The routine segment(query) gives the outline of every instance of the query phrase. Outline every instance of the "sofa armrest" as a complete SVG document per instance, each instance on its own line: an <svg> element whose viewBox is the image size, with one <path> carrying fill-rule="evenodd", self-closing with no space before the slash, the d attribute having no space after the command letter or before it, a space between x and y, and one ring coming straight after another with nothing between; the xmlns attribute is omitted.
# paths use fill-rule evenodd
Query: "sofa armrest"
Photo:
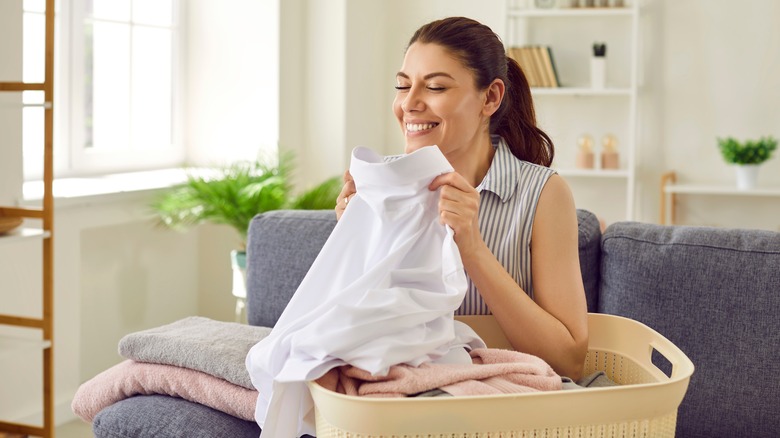
<svg viewBox="0 0 780 438"><path fill-rule="evenodd" d="M694 363L696 369L678 415L677 436L774 436L780 428L780 400L776 376L780 374L778 350L780 337L780 233L767 231L655 225L625 222L610 225L603 235L599 312L625 316L645 323L659 332L684 351Z"/></svg>
<svg viewBox="0 0 780 438"><path fill-rule="evenodd" d="M310 211L300 210L280 210L257 215L250 224L247 246L247 319L249 324L269 327L273 327L323 246L336 224L335 212L331 210Z"/></svg>

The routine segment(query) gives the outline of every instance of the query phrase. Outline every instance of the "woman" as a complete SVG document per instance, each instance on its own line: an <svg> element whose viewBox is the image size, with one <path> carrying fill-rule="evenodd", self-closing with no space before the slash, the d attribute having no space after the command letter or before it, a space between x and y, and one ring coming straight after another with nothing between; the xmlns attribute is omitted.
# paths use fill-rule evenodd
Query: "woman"
<svg viewBox="0 0 780 438"><path fill-rule="evenodd" d="M432 22L420 28L411 39L399 72L393 109L406 141L405 152L410 153L424 146L437 145L453 167L454 172L439 176L430 183L430 190L441 189L439 207L441 222L451 227L469 280L469 289L458 314L493 314L515 349L541 357L559 373L576 380L581 376L588 340L585 296L579 268L577 245L577 218L571 192L564 180L549 168L553 157L553 145L548 136L537 127L528 83L518 64L506 56L503 44L491 29L471 19L456 17ZM354 182L347 171L336 208L337 218L341 216L355 190Z"/></svg>

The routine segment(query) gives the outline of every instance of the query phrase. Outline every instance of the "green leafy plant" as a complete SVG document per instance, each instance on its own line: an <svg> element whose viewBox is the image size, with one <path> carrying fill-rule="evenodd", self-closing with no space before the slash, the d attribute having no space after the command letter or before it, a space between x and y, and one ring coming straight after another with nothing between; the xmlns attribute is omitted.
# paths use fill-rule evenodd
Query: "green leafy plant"
<svg viewBox="0 0 780 438"><path fill-rule="evenodd" d="M777 147L778 141L770 136L762 137L757 140L748 140L741 142L731 137L721 138L717 139L719 148L724 159L727 163L738 164L760 164L772 157L772 153Z"/></svg>
<svg viewBox="0 0 780 438"><path fill-rule="evenodd" d="M258 160L251 162L238 162L224 167L203 171L187 168L187 181L166 191L152 202L151 207L159 224L167 228L183 230L201 223L227 224L238 232L245 247L249 223L256 214L273 210L286 209L333 209L343 181L338 177L333 177L297 195L293 195L290 179L293 170L290 159L281 159L278 163L271 160Z"/></svg>

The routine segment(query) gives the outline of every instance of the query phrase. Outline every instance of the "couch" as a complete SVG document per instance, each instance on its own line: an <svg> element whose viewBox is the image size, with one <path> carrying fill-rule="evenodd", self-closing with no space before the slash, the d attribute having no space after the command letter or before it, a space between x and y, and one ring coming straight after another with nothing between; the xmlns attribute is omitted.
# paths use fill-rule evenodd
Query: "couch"
<svg viewBox="0 0 780 438"><path fill-rule="evenodd" d="M658 225L630 222L612 223L602 235L597 218L590 212L579 210L579 254L589 311L625 316L645 323L672 341L690 357L696 368L678 413L677 437L776 437L780 429L780 276L780 233L765 231ZM247 279L249 324L272 327L335 225L335 215L329 211L277 211L260 215L253 220L249 230ZM161 395L133 396L103 409L93 420L93 431L97 438L140 437L223 437L228 438L257 437L260 431L257 425L182 399Z"/></svg>

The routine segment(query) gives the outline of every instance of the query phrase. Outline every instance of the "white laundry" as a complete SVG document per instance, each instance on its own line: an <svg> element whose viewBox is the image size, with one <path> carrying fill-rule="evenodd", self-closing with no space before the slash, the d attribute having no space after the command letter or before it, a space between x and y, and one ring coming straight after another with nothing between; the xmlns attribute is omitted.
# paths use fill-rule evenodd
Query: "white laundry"
<svg viewBox="0 0 780 438"><path fill-rule="evenodd" d="M334 367L349 364L375 374L386 374L390 366L400 364L418 365L428 361L472 363L465 348L482 348L485 344L469 327L453 319L454 311L460 306L467 288L467 281L451 229L439 223L438 205L439 193L430 191L427 186L438 175L452 171L451 166L436 146L428 146L389 163L367 148L354 148L350 168L358 193L351 199L345 212L269 336L252 348L245 359L253 384L260 391L255 416L263 431L263 437L292 438L305 433L314 435L313 404L305 382L317 379Z"/></svg>

